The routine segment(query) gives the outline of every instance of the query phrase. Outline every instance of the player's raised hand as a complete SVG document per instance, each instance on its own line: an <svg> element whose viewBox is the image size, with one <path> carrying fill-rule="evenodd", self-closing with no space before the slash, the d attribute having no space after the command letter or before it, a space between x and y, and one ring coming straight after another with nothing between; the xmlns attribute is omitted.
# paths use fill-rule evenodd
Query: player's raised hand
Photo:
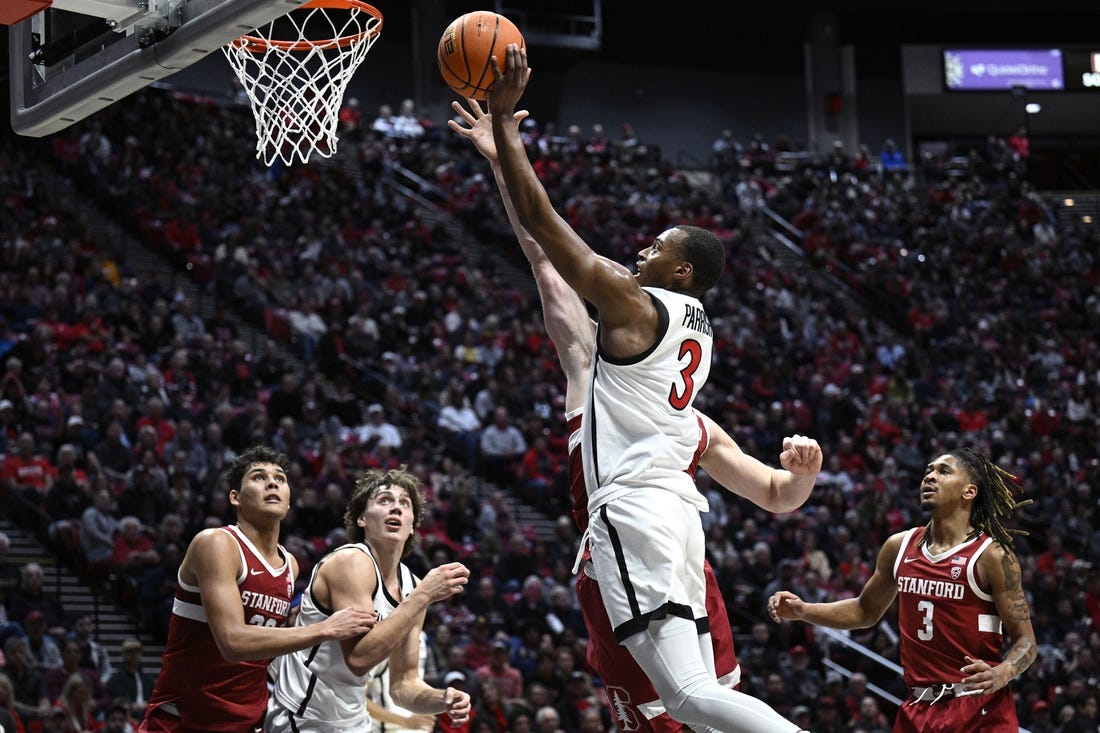
<svg viewBox="0 0 1100 733"><path fill-rule="evenodd" d="M466 124L466 127L453 119L448 120L447 124L452 130L471 141L480 154L493 164L497 162L497 153L492 131L492 116L482 108L481 103L472 98L465 98L469 107L469 111L458 101L453 101L451 106ZM517 124L530 115L526 109L514 112L514 118Z"/></svg>
<svg viewBox="0 0 1100 733"><path fill-rule="evenodd" d="M469 579L469 571L462 563L455 562L442 565L431 570L417 586L413 592L419 592L427 595L430 603L444 600L463 591Z"/></svg>
<svg viewBox="0 0 1100 733"><path fill-rule="evenodd" d="M788 591L778 591L771 596L767 605L769 614L776 623L786 620L798 620L802 618L804 613L804 602L800 597Z"/></svg>
<svg viewBox="0 0 1100 733"><path fill-rule="evenodd" d="M373 610L368 610L352 607L348 607L335 612L320 625L326 627L328 639L340 640L359 636L366 633L373 627L377 620L377 613Z"/></svg>
<svg viewBox="0 0 1100 733"><path fill-rule="evenodd" d="M456 726L460 726L469 720L471 708L471 703L469 694L452 687L448 687L444 694L444 704L445 708L444 712L449 716L452 724Z"/></svg>
<svg viewBox="0 0 1100 733"><path fill-rule="evenodd" d="M488 97L490 113L502 115L512 114L527 85L531 71L528 66L526 49L509 43L505 56L507 65L501 66L502 59L495 55L492 57L494 72L496 78Z"/></svg>
<svg viewBox="0 0 1100 733"><path fill-rule="evenodd" d="M796 475L807 476L815 475L821 471L823 458L821 449L817 441L811 438L797 434L783 439L783 449L780 455L780 462L783 468Z"/></svg>

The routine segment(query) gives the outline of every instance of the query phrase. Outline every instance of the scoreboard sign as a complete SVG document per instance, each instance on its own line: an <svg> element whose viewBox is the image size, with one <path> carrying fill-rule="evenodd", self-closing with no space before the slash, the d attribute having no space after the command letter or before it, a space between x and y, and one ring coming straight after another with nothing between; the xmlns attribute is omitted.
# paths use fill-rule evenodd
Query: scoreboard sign
<svg viewBox="0 0 1100 733"><path fill-rule="evenodd" d="M1096 50L1065 50L1063 54L1065 74L1066 89L1080 91L1100 91L1100 49Z"/></svg>

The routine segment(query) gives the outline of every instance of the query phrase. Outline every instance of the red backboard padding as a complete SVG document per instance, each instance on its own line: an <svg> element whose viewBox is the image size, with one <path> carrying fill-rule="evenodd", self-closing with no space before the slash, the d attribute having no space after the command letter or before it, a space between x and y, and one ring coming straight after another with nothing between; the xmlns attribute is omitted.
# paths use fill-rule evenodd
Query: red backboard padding
<svg viewBox="0 0 1100 733"><path fill-rule="evenodd" d="M51 5L54 0L3 0L0 4L0 25L13 25L45 9Z"/></svg>

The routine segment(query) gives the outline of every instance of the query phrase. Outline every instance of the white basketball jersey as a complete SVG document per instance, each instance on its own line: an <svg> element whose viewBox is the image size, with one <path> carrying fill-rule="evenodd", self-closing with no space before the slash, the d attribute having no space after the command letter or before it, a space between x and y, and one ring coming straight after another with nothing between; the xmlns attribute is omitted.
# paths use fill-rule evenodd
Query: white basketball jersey
<svg viewBox="0 0 1100 733"><path fill-rule="evenodd" d="M389 660L385 660L365 675L355 675L347 668L339 641L329 640L312 647L279 657L271 664L275 681L274 695L280 705L296 717L324 723L332 729L370 731L370 721L365 704L366 687L372 678ZM373 599L379 621L391 614L415 585L415 578L404 564L400 565L400 598L393 598L386 589L375 557L370 547L364 543L352 543L337 548L329 554L345 551L360 551L369 555L375 563L377 586ZM318 570L324 562L324 558L314 569L307 587L302 597L296 625L301 626L322 622L334 612L316 603L311 590Z"/></svg>
<svg viewBox="0 0 1100 733"><path fill-rule="evenodd" d="M690 469L700 438L700 424L691 405L709 375L713 342L710 323L698 298L664 289L646 287L659 313L658 339L650 349L631 359L614 359L601 352L598 332L582 426L582 453L590 514L616 496L645 487L675 492L704 511L709 508L706 500L697 490Z"/></svg>

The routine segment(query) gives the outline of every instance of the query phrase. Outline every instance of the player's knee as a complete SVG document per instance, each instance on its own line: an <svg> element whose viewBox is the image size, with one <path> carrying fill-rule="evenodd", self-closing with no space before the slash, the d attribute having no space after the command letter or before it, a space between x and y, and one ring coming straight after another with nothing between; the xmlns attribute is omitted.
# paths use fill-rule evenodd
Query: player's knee
<svg viewBox="0 0 1100 733"><path fill-rule="evenodd" d="M686 724L699 723L713 719L715 705L728 704L727 697L729 690L720 686L714 678L693 680L677 686L671 695L661 695L667 711L671 717Z"/></svg>

